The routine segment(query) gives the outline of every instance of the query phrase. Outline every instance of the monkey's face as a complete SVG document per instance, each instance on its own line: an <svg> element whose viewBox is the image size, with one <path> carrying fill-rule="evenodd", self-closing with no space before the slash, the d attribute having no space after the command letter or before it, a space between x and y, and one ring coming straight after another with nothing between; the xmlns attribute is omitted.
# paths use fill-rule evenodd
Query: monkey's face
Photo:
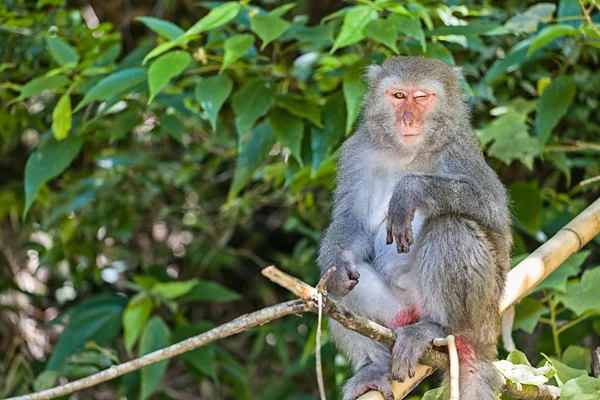
<svg viewBox="0 0 600 400"><path fill-rule="evenodd" d="M395 133L404 144L411 145L419 142L422 138L424 131L427 115L436 101L436 94L433 88L392 84L385 90L385 97L389 107L393 110L394 126Z"/></svg>

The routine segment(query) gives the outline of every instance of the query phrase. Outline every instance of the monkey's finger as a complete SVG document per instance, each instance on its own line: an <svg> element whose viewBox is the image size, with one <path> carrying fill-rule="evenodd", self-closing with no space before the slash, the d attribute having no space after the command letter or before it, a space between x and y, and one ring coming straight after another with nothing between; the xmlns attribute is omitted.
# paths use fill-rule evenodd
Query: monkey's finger
<svg viewBox="0 0 600 400"><path fill-rule="evenodd" d="M360 278L360 274L357 269L352 268L347 269L348 277L351 280L357 280Z"/></svg>
<svg viewBox="0 0 600 400"><path fill-rule="evenodd" d="M393 243L393 237L392 228L388 223L387 232L386 244L389 245Z"/></svg>

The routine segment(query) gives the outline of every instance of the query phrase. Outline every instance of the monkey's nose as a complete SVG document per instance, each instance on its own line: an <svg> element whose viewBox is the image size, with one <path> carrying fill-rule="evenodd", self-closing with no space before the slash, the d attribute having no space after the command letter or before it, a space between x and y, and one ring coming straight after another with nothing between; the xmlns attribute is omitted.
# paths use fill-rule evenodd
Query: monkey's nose
<svg viewBox="0 0 600 400"><path fill-rule="evenodd" d="M414 123L414 115L412 112L408 111L403 114L402 119L403 123L407 126L411 127Z"/></svg>

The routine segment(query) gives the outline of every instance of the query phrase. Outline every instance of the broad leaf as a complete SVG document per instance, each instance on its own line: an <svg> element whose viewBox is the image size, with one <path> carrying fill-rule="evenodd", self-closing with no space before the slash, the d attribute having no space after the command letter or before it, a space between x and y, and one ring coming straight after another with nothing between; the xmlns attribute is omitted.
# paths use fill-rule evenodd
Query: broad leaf
<svg viewBox="0 0 600 400"><path fill-rule="evenodd" d="M311 176L315 177L321 165L328 153L334 149L343 139L345 134L344 123L346 119L346 114L344 106L344 100L342 94L338 92L328 98L323 108L323 129L311 129L311 136L312 164L311 172Z"/></svg>
<svg viewBox="0 0 600 400"><path fill-rule="evenodd" d="M58 37L47 36L46 41L51 54L54 59L62 66L75 66L79 61L79 56L76 50L72 46L62 39Z"/></svg>
<svg viewBox="0 0 600 400"><path fill-rule="evenodd" d="M363 78L361 71L362 64L357 64L347 69L343 77L343 91L346 104L347 117L346 124L346 133L349 133L352 129L353 125L359 114L362 104L364 95L367 89L367 85Z"/></svg>
<svg viewBox="0 0 600 400"><path fill-rule="evenodd" d="M247 141L243 144L242 149L237 159L237 163L232 182L228 195L228 201L233 200L250 179L255 170L262 165L269 153L276 139L268 120L263 120L251 133Z"/></svg>
<svg viewBox="0 0 600 400"><path fill-rule="evenodd" d="M168 327L162 319L158 317L154 317L148 323L141 336L139 348L139 355L142 356L163 348L167 347L169 344L170 331ZM167 368L170 360L165 360L145 367L141 369L141 378L140 399L145 400L149 398L157 387Z"/></svg>
<svg viewBox="0 0 600 400"><path fill-rule="evenodd" d="M442 387L426 391L421 400L443 400L447 397L445 391L443 387Z"/></svg>
<svg viewBox="0 0 600 400"><path fill-rule="evenodd" d="M527 56L531 55L532 53L541 48L553 40L560 37L569 36L575 36L578 32L576 29L569 25L564 25L560 24L558 25L552 25L545 28L538 33L531 44L527 53Z"/></svg>
<svg viewBox="0 0 600 400"><path fill-rule="evenodd" d="M233 88L233 82L225 75L209 77L198 82L195 88L195 97L202 108L206 113L213 129L213 131L216 131L217 119L219 111L231 93Z"/></svg>
<svg viewBox="0 0 600 400"><path fill-rule="evenodd" d="M167 134L176 140L180 143L182 143L183 129L183 125L180 118L174 115L168 114L163 114L160 118L160 130L163 134Z"/></svg>
<svg viewBox="0 0 600 400"><path fill-rule="evenodd" d="M62 140L67 138L72 125L72 114L71 103L69 94L64 94L59 100L53 111L52 116L52 127L53 134L56 140Z"/></svg>
<svg viewBox="0 0 600 400"><path fill-rule="evenodd" d="M57 370L66 357L72 354L78 349L83 347L86 342L93 341L98 345L102 346L110 342L117 334L121 329L121 317L127 301L122 296L112 295L99 295L82 301L73 309L69 312L70 320L61 334L52 354L46 366L46 370Z"/></svg>
<svg viewBox="0 0 600 400"><path fill-rule="evenodd" d="M524 12L510 18L504 25L505 28L526 33L535 32L540 22L549 20L556 9L556 5L551 3L539 3L530 7Z"/></svg>
<svg viewBox="0 0 600 400"><path fill-rule="evenodd" d="M284 108L291 113L299 117L307 119L317 126L322 128L321 117L321 111L319 107L307 100L299 99L290 95L282 95L277 97L277 104Z"/></svg>
<svg viewBox="0 0 600 400"><path fill-rule="evenodd" d="M150 96L147 103L150 104L154 98L169 82L172 78L180 74L187 68L191 61L191 55L185 51L173 51L160 57L151 64L148 71L148 81L150 92Z"/></svg>
<svg viewBox="0 0 600 400"><path fill-rule="evenodd" d="M543 56L542 52L539 50L529 55L527 53L534 37L530 37L518 43L509 50L503 58L495 61L489 69L488 69L484 78L484 83L490 85L505 77L507 73L509 73L515 70L524 62L531 62Z"/></svg>
<svg viewBox="0 0 600 400"><path fill-rule="evenodd" d="M525 182L527 181L518 181L510 185L509 190L514 208L513 212L518 222L528 231L532 234L536 233L540 230L541 224L540 219L540 215L542 208L542 194L537 181Z"/></svg>
<svg viewBox="0 0 600 400"><path fill-rule="evenodd" d="M226 3L214 8L205 16L184 33L173 40L162 44L158 46L147 54L143 61L144 64L150 59L160 55L169 50L175 47L186 44L190 40L202 32L214 29L231 21L237 16L241 7L240 3L236 2L228 2Z"/></svg>
<svg viewBox="0 0 600 400"><path fill-rule="evenodd" d="M586 375L571 380L565 383L561 388L561 400L596 400L600 399L600 378L591 377Z"/></svg>
<svg viewBox="0 0 600 400"><path fill-rule="evenodd" d="M580 281L574 284L568 285L566 294L558 297L566 307L579 315L580 315L587 311L600 311L600 289L600 267L586 270L583 274Z"/></svg>
<svg viewBox="0 0 600 400"><path fill-rule="evenodd" d="M199 281L183 298L184 300L189 301L227 302L241 299L241 296L237 293L223 286L217 282L211 281Z"/></svg>
<svg viewBox="0 0 600 400"><path fill-rule="evenodd" d="M192 280L183 281L161 282L157 283L152 287L151 292L155 293L166 298L173 299L180 297L190 292L198 283L198 279L190 279Z"/></svg>
<svg viewBox="0 0 600 400"><path fill-rule="evenodd" d="M561 361L567 365L573 368L587 371L588 373L591 372L591 363L592 359L590 349L581 346L571 345L562 353Z"/></svg>
<svg viewBox="0 0 600 400"><path fill-rule="evenodd" d="M583 376L587 376L587 371L574 368L570 367L559 361L555 359L551 359L542 353L542 357L543 356L550 362L555 369L556 373L555 377L557 381L559 386L563 385L567 382L573 379Z"/></svg>
<svg viewBox="0 0 600 400"><path fill-rule="evenodd" d="M210 344L182 354L182 357L186 362L199 371L211 377L215 377L217 371L216 344ZM181 325L174 329L173 334L173 342L179 342L191 337L199 335L215 327L213 323L207 322L202 322L198 323Z"/></svg>
<svg viewBox="0 0 600 400"><path fill-rule="evenodd" d="M122 316L122 320L124 331L124 337L125 347L128 353L131 354L132 349L140 334L144 328L153 308L152 300L146 293L139 293L131 298Z"/></svg>
<svg viewBox="0 0 600 400"><path fill-rule="evenodd" d="M251 28L259 37L263 42L261 47L261 51L272 41L278 38L290 27L290 23L274 15L267 15L263 16L256 16L250 19L250 24Z"/></svg>
<svg viewBox="0 0 600 400"><path fill-rule="evenodd" d="M76 112L91 102L97 100L105 100L112 95L122 92L146 80L147 74L146 68L136 67L118 71L104 78L88 91L82 100L77 106L74 111Z"/></svg>
<svg viewBox="0 0 600 400"><path fill-rule="evenodd" d="M425 35L422 29L419 19L407 17L402 15L391 15L387 18L391 21L396 25L396 29L403 34L410 37L414 38L418 40L421 46L422 51L425 51L427 46Z"/></svg>
<svg viewBox="0 0 600 400"><path fill-rule="evenodd" d="M70 79L66 76L61 74L52 76L40 77L33 79L26 84L22 87L21 92L18 98L11 101L11 103L23 100L42 93L44 90L54 91L65 86L70 83Z"/></svg>
<svg viewBox="0 0 600 400"><path fill-rule="evenodd" d="M366 34L370 37L379 42L390 48L394 53L398 54L398 50L396 45L397 35L397 31L396 24L393 20L389 19L377 19L369 22L366 28Z"/></svg>
<svg viewBox="0 0 600 400"><path fill-rule="evenodd" d="M563 75L556 78L546 87L537 103L535 122L535 129L540 145L543 146L550 139L553 128L557 125L560 120L566 113L575 95L576 87L572 77Z"/></svg>
<svg viewBox="0 0 600 400"><path fill-rule="evenodd" d="M41 187L47 182L61 174L71 163L75 157L79 154L83 142L80 138L72 136L62 141L51 140L47 142L40 148L29 156L25 169L25 199L24 218L33 202Z"/></svg>
<svg viewBox="0 0 600 400"><path fill-rule="evenodd" d="M330 54L332 54L338 49L361 41L365 36L364 29L371 20L375 19L377 15L375 10L368 6L364 5L358 5L349 10L344 16L344 20L339 34L336 39L333 47L331 50Z"/></svg>
<svg viewBox="0 0 600 400"><path fill-rule="evenodd" d="M584 262L592 251L581 251L571 256L564 262L543 281L531 291L534 292L544 289L549 289L557 290L564 293L567 289L567 282L569 278L578 275Z"/></svg>
<svg viewBox="0 0 600 400"><path fill-rule="evenodd" d="M549 378L555 374L555 370L551 364L547 362L541 368L535 368L530 365L524 364L515 364L508 360L501 360L494 362L494 365L501 374L506 378L515 383L523 385L541 385L548 382Z"/></svg>
<svg viewBox="0 0 600 400"><path fill-rule="evenodd" d="M253 35L245 34L241 34L232 36L225 40L224 45L224 56L223 63L221 67L220 72L221 73L230 65L235 62L239 59L243 57L254 43L255 39Z"/></svg>
<svg viewBox="0 0 600 400"><path fill-rule="evenodd" d="M286 111L282 109L276 109L269 113L268 118L277 139L281 144L284 147L288 148L291 154L296 160L301 167L303 163L301 151L301 147L304 130L304 124L302 120Z"/></svg>
<svg viewBox="0 0 600 400"><path fill-rule="evenodd" d="M539 321L540 317L548 312L548 308L544 306L541 301L528 297L522 300L516 307L516 312L513 326L513 330L520 329L527 333L532 334Z"/></svg>
<svg viewBox="0 0 600 400"><path fill-rule="evenodd" d="M240 139L244 136L248 130L250 130L258 119L266 114L272 105L275 99L276 90L276 86L273 81L265 79L254 79L247 83L232 96L232 107L236 116L235 123Z"/></svg>
<svg viewBox="0 0 600 400"><path fill-rule="evenodd" d="M136 20L140 21L153 31L165 38L169 40L173 40L182 35L185 31L177 25L174 24L168 21L152 17L147 17L137 17Z"/></svg>

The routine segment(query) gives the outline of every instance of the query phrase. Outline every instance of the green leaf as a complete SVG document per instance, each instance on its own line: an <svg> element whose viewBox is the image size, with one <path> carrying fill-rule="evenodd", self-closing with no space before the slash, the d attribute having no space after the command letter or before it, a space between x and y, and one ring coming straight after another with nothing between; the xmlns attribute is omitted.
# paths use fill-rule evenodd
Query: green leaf
<svg viewBox="0 0 600 400"><path fill-rule="evenodd" d="M552 25L548 26L539 32L538 33L531 44L527 53L527 56L529 56L537 50L543 47L550 42L555 39L560 37L577 35L578 31L570 25L564 25L561 24L557 25Z"/></svg>
<svg viewBox="0 0 600 400"><path fill-rule="evenodd" d="M510 18L504 25L505 28L521 32L529 33L537 31L538 24L543 21L546 21L550 19L556 9L556 5L551 3L537 3L527 9L524 13L520 13Z"/></svg>
<svg viewBox="0 0 600 400"><path fill-rule="evenodd" d="M230 78L225 75L221 75L219 76L214 76L204 79L197 83L195 90L195 97L204 111L206 112L214 132L216 128L218 114L221 108L231 93L233 88L233 84Z"/></svg>
<svg viewBox="0 0 600 400"><path fill-rule="evenodd" d="M600 399L600 378L591 377L586 375L587 376L581 376L575 379L570 380L563 385L561 389L561 400L596 400Z"/></svg>
<svg viewBox="0 0 600 400"><path fill-rule="evenodd" d="M169 344L170 331L168 327L162 319L158 317L154 317L148 323L141 336L139 348L139 355L142 356L163 348L167 347ZM145 400L149 398L157 387L167 368L170 360L165 360L145 367L141 369L141 378L140 399Z"/></svg>
<svg viewBox="0 0 600 400"><path fill-rule="evenodd" d="M418 40L421 45L422 51L425 51L427 45L425 35L420 24L420 20L416 18L412 18L400 15L390 15L388 18L396 24L396 29L405 35L414 38Z"/></svg>
<svg viewBox="0 0 600 400"><path fill-rule="evenodd" d="M72 120L71 122L72 114L71 103L69 94L64 94L59 100L53 111L52 116L52 128L53 134L56 140L62 140L67 138L72 125Z"/></svg>
<svg viewBox="0 0 600 400"><path fill-rule="evenodd" d="M140 67L135 67L118 71L106 77L99 82L88 91L82 100L77 106L74 111L76 112L91 102L97 100L104 100L113 95L124 91L146 80L147 74L147 69Z"/></svg>
<svg viewBox="0 0 600 400"><path fill-rule="evenodd" d="M559 361L555 359L551 359L542 353L542 354L552 365L555 369L556 373L555 377L560 387L570 380L575 379L581 376L587 376L587 371L583 370L572 368Z"/></svg>
<svg viewBox="0 0 600 400"><path fill-rule="evenodd" d="M173 40L161 44L147 54L143 61L143 65L150 59L160 55L173 48L185 44L194 37L205 31L211 30L223 25L233 20L237 15L241 7L241 4L237 2L228 2L226 3L214 8L204 17L197 22L183 34Z"/></svg>
<svg viewBox="0 0 600 400"><path fill-rule="evenodd" d="M173 299L180 297L186 294L192 290L198 283L198 279L190 279L192 280L183 281L161 282L155 284L150 291L166 298Z"/></svg>
<svg viewBox="0 0 600 400"><path fill-rule="evenodd" d="M272 41L278 38L290 27L290 23L274 15L268 15L260 16L261 15L251 18L250 23L251 30L255 32L263 42L260 50L262 50Z"/></svg>
<svg viewBox="0 0 600 400"><path fill-rule="evenodd" d="M188 52L182 51L173 51L160 57L151 64L148 71L148 80L150 92L150 96L147 103L150 104L154 98L169 82L172 78L180 74L187 68L191 61L191 56Z"/></svg>
<svg viewBox="0 0 600 400"><path fill-rule="evenodd" d="M33 79L23 86L19 97L11 101L10 105L15 102L23 100L42 93L46 90L53 91L57 89L61 88L69 84L70 80L67 76L61 74L59 75L50 76L44 77L40 77Z"/></svg>
<svg viewBox="0 0 600 400"><path fill-rule="evenodd" d="M600 311L600 289L600 267L586 270L583 274L580 281L571 285L568 285L566 294L559 297L565 307L580 315L587 311Z"/></svg>
<svg viewBox="0 0 600 400"><path fill-rule="evenodd" d="M488 69L484 78L484 83L490 85L505 77L507 73L509 73L515 70L524 62L531 62L544 56L542 52L538 50L532 54L527 55L530 45L533 40L533 36L518 43L509 50L503 58L495 61L489 69Z"/></svg>
<svg viewBox="0 0 600 400"><path fill-rule="evenodd" d="M589 373L591 369L591 354L590 349L581 346L571 345L564 352L561 358L562 362L571 367L577 369L581 370L585 370Z"/></svg>
<svg viewBox="0 0 600 400"><path fill-rule="evenodd" d="M33 386L34 391L39 392L54 387L60 377L59 371L44 371L38 375L35 380Z"/></svg>
<svg viewBox="0 0 600 400"><path fill-rule="evenodd" d="M426 391L421 400L444 400L446 397L445 392L443 387L442 387Z"/></svg>
<svg viewBox="0 0 600 400"><path fill-rule="evenodd" d="M25 196L24 219L27 213L40 189L44 184L62 173L79 153L83 142L80 138L73 136L61 141L51 140L47 142L33 153L28 159L25 169Z"/></svg>
<svg viewBox="0 0 600 400"><path fill-rule="evenodd" d="M136 20L140 21L153 31L164 38L169 40L173 40L180 36L184 34L184 30L178 26L168 21L152 17L144 17L137 17Z"/></svg>
<svg viewBox="0 0 600 400"><path fill-rule="evenodd" d="M551 136L552 130L566 113L575 95L576 87L572 77L563 75L556 78L546 87L539 99L536 106L535 129L537 135L541 146L545 145Z"/></svg>
<svg viewBox="0 0 600 400"><path fill-rule="evenodd" d="M183 131L183 125L181 121L177 116L169 114L163 114L160 118L160 129L161 133L169 135L180 143L182 143Z"/></svg>
<svg viewBox="0 0 600 400"><path fill-rule="evenodd" d="M269 114L268 118L277 139L283 147L288 148L293 157L294 157L300 166L303 166L301 145L304 131L304 124L302 120L282 109L275 109Z"/></svg>
<svg viewBox="0 0 600 400"><path fill-rule="evenodd" d="M533 292L549 288L565 293L567 289L567 282L569 278L578 275L584 262L591 252L589 251L581 251L571 256L564 262L543 281L531 291Z"/></svg>
<svg viewBox="0 0 600 400"><path fill-rule="evenodd" d="M543 305L543 303L535 299L527 297L517 304L515 318L513 326L513 330L520 329L527 333L532 334L539 321L540 317L548 312L548 308Z"/></svg>
<svg viewBox="0 0 600 400"><path fill-rule="evenodd" d="M182 355L183 360L202 373L214 378L217 372L216 345L210 344L205 346L195 349ZM184 324L176 327L173 332L173 342L179 342L191 337L199 335L215 327L213 323L207 322L199 322L201 323L188 324Z"/></svg>
<svg viewBox="0 0 600 400"><path fill-rule="evenodd" d="M57 37L47 36L46 41L50 52L53 58L62 66L75 66L79 61L79 56L76 50L70 45L62 39Z"/></svg>
<svg viewBox="0 0 600 400"><path fill-rule="evenodd" d="M557 14L558 19L562 21L561 23L577 28L582 24L583 16L582 10L578 0L560 0L558 9ZM569 17L580 17L576 19L569 19Z"/></svg>
<svg viewBox="0 0 600 400"><path fill-rule="evenodd" d="M343 91L346 104L347 117L346 124L346 135L352 130L353 125L359 114L362 105L364 94L366 93L367 85L362 76L361 71L362 64L357 64L347 69L343 77Z"/></svg>
<svg viewBox="0 0 600 400"><path fill-rule="evenodd" d="M224 45L224 57L222 66L219 73L221 73L230 65L235 62L239 59L244 56L253 44L255 40L254 35L244 34L240 34L232 36L225 40Z"/></svg>
<svg viewBox="0 0 600 400"><path fill-rule="evenodd" d="M540 215L542 208L542 194L537 181L517 181L509 186L509 190L514 208L513 212L517 220L526 230L532 234L536 233L540 230L541 224L540 219Z"/></svg>
<svg viewBox="0 0 600 400"><path fill-rule="evenodd" d="M137 339L145 326L148 319L152 311L153 307L152 299L146 293L139 293L130 299L130 300L122 316L122 320L124 331L124 336L125 348L130 355Z"/></svg>
<svg viewBox="0 0 600 400"><path fill-rule="evenodd" d="M242 138L252 127L258 119L266 114L272 105L275 99L276 90L276 86L273 81L265 79L254 79L247 83L232 96L232 106L235 116L236 114L235 123L239 137Z"/></svg>
<svg viewBox="0 0 600 400"><path fill-rule="evenodd" d="M293 3L284 4L270 11L268 15L278 17L282 17L290 10L296 6L296 3L291 2Z"/></svg>
<svg viewBox="0 0 600 400"><path fill-rule="evenodd" d="M70 320L61 334L45 369L49 371L58 369L66 357L74 353L77 349L82 348L87 341L94 341L97 345L102 346L109 342L118 334L121 329L122 314L127 300L121 296L109 294L111 295L99 295L80 301L78 305L70 311Z"/></svg>
<svg viewBox="0 0 600 400"><path fill-rule="evenodd" d="M375 19L377 15L375 10L368 6L364 5L360 5L352 8L344 15L344 20L339 34L336 39L333 47L330 52L331 55L338 49L361 41L365 36L364 29L371 20Z"/></svg>
<svg viewBox="0 0 600 400"><path fill-rule="evenodd" d="M233 301L241 299L241 296L237 293L223 286L217 282L211 281L199 281L183 298L183 300L190 301L226 302Z"/></svg>
<svg viewBox="0 0 600 400"><path fill-rule="evenodd" d="M284 108L291 113L296 116L307 119L317 126L322 128L321 117L321 112L318 106L306 100L297 98L291 95L282 95L277 97L277 104Z"/></svg>
<svg viewBox="0 0 600 400"><path fill-rule="evenodd" d="M276 139L268 120L263 120L251 133L247 141L243 144L242 149L237 159L237 163L232 182L228 195L228 201L233 200L244 186L247 184L255 170L265 161Z"/></svg>
<svg viewBox="0 0 600 400"><path fill-rule="evenodd" d="M390 48L394 53L398 54L398 50L396 45L397 35L397 30L396 25L394 21L390 19L377 19L369 22L366 28L366 34L370 37L379 42Z"/></svg>

